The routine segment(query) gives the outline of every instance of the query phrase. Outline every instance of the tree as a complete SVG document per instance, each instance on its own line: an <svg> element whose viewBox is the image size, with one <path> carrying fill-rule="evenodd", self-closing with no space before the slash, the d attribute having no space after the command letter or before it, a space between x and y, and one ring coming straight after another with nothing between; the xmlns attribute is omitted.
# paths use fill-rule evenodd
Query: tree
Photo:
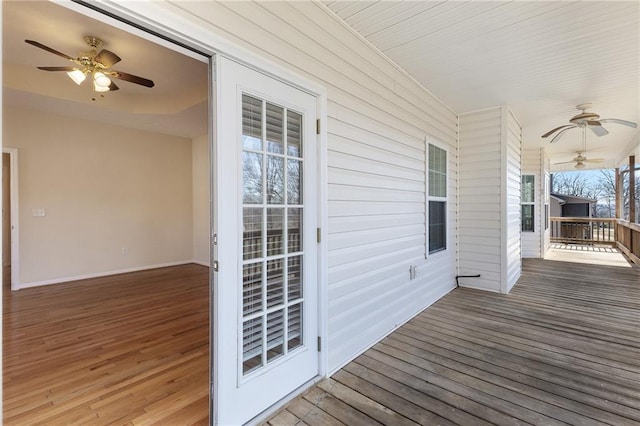
<svg viewBox="0 0 640 426"><path fill-rule="evenodd" d="M598 199L601 195L602 189L598 184L594 184L585 174L578 172L569 172L565 173L557 173L553 174L553 183L552 192L554 193L594 199Z"/></svg>

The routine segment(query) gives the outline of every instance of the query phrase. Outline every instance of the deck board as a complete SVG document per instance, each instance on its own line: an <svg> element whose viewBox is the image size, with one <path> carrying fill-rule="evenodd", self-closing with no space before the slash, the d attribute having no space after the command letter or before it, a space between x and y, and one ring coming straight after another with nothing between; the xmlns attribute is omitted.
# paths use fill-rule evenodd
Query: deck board
<svg viewBox="0 0 640 426"><path fill-rule="evenodd" d="M508 296L463 288L455 290L364 353L328 379L321 382L306 395L301 396L280 411L296 415L289 407L304 401L306 409L319 418L322 412L335 419L326 403L314 403L314 397L330 395L340 401L340 417L348 424L375 424L371 419L383 424L486 424L517 425L521 424L640 425L640 272L639 268L531 259L524 259L522 277ZM345 410L354 410L354 417L349 417ZM277 416L268 424L277 425Z"/></svg>

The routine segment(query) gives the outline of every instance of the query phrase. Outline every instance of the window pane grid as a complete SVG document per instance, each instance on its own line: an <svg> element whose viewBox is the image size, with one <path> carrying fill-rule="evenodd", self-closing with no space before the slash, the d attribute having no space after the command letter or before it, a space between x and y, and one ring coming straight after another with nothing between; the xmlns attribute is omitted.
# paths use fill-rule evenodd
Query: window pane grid
<svg viewBox="0 0 640 426"><path fill-rule="evenodd" d="M428 182L427 193L427 232L428 236L427 243L427 251L429 255L446 249L447 241L447 222L446 218L447 206L447 151L430 143L427 150L427 162L428 168L426 177Z"/></svg>
<svg viewBox="0 0 640 426"><path fill-rule="evenodd" d="M302 158L302 116L287 109L243 94L243 263L243 306L240 318L244 330L241 348L243 355L241 375L246 375L285 355L303 344L302 333L302 220L302 172L304 163Z"/></svg>

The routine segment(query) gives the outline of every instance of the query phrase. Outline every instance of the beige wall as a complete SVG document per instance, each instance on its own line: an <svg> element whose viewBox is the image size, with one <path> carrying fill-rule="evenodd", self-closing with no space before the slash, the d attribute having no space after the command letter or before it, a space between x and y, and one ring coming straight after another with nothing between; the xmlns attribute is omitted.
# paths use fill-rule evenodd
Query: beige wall
<svg viewBox="0 0 640 426"><path fill-rule="evenodd" d="M4 108L3 141L6 146L19 148L20 281L23 285L191 260L193 253L193 210L191 140L108 125L24 109ZM45 209L45 217L33 217L33 209Z"/></svg>
<svg viewBox="0 0 640 426"><path fill-rule="evenodd" d="M8 153L3 153L2 158L2 214L3 228L2 233L3 237L2 248L2 265L6 266L11 264L10 241L11 234L10 229L10 162L10 157Z"/></svg>
<svg viewBox="0 0 640 426"><path fill-rule="evenodd" d="M210 223L210 182L209 143L207 134L196 138L192 142L193 210L193 257L194 261L208 266L210 264L209 245Z"/></svg>

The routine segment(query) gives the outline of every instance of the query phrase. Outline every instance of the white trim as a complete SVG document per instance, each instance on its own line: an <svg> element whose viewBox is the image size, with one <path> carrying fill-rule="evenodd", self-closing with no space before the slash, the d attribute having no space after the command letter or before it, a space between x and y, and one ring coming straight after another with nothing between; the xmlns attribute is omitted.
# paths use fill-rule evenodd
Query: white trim
<svg viewBox="0 0 640 426"><path fill-rule="evenodd" d="M316 95L317 103L317 117L320 121L320 135L317 135L317 160L316 164L317 170L317 223L321 230L320 239L317 250L318 274L318 331L322 344L319 356L319 375L329 378L328 368L329 364L329 320L328 269L328 155L328 134L327 130L328 124L328 103L326 91L321 94Z"/></svg>
<svg viewBox="0 0 640 426"><path fill-rule="evenodd" d="M11 254L11 291L19 290L21 286L19 279L20 266L19 251L19 210L18 159L18 148L13 148L3 147L2 152L10 155L10 203L11 225L11 244L10 248Z"/></svg>
<svg viewBox="0 0 640 426"><path fill-rule="evenodd" d="M500 153L501 157L500 164L501 169L500 178L500 224L501 246L500 284L500 291L505 294L509 292L508 279L508 247L507 243L508 239L507 191L508 165L507 159L508 149L508 126L507 117L508 109L504 106L500 106L501 118Z"/></svg>
<svg viewBox="0 0 640 426"><path fill-rule="evenodd" d="M53 279L24 283L21 284L21 289L41 286L61 283L66 282L82 280L101 277L141 271L188 264L197 263L192 260L180 261L163 263L123 269L100 272L75 276L57 278Z"/></svg>
<svg viewBox="0 0 640 426"><path fill-rule="evenodd" d="M207 267L210 267L210 263L205 262L201 261L193 260L190 262L192 263Z"/></svg>

